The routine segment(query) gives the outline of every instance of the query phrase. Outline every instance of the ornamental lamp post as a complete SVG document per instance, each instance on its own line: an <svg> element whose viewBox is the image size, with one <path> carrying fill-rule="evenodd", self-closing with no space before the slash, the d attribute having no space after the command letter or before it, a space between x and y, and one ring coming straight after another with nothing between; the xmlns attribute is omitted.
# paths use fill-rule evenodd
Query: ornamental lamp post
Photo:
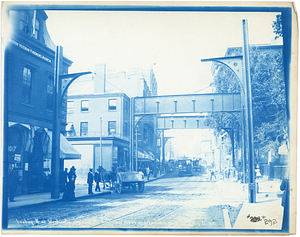
<svg viewBox="0 0 300 237"><path fill-rule="evenodd" d="M67 90L72 83L79 77L83 75L89 74L92 72L87 72L77 73L71 74L61 75L63 62L63 50L62 46L57 46L55 51L54 72L54 103L53 120L52 143L52 149L51 172L51 177L52 181L51 192L51 198L55 199L59 198L59 194L60 192L59 187L60 165L60 138L61 116L61 106L62 100ZM69 79L68 83L64 89L62 87L62 79Z"/></svg>
<svg viewBox="0 0 300 237"><path fill-rule="evenodd" d="M244 95L243 106L244 109L241 112L242 116L241 123L243 127L242 132L243 137L245 142L243 150L244 154L244 169L246 172L246 157L248 157L248 161L249 169L248 173L249 181L249 203L256 203L255 181L254 152L253 145L254 147L253 136L253 126L252 103L251 85L250 70L249 49L248 22L244 19L242 22L242 33L243 39L242 52L242 56L235 56L218 58L206 59L202 59L201 62L210 61L214 61L222 64L229 68L238 78L242 84L241 89Z"/></svg>

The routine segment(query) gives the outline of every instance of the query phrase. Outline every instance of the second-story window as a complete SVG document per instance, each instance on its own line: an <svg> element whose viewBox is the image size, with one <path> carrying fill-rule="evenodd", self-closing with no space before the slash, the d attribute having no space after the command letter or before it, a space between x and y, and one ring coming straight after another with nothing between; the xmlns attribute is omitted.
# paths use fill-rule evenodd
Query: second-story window
<svg viewBox="0 0 300 237"><path fill-rule="evenodd" d="M40 25L40 23L36 18L35 22L34 37L37 39L39 39Z"/></svg>
<svg viewBox="0 0 300 237"><path fill-rule="evenodd" d="M48 76L47 79L47 103L46 107L47 109L52 111L53 109L53 94L54 84L54 80L53 76Z"/></svg>
<svg viewBox="0 0 300 237"><path fill-rule="evenodd" d="M87 100L82 100L81 103L81 112L88 112L89 110L89 101Z"/></svg>
<svg viewBox="0 0 300 237"><path fill-rule="evenodd" d="M124 136L126 136L127 138L128 134L128 123L126 122L124 122Z"/></svg>
<svg viewBox="0 0 300 237"><path fill-rule="evenodd" d="M116 121L108 121L108 134L111 135L116 133Z"/></svg>
<svg viewBox="0 0 300 237"><path fill-rule="evenodd" d="M67 101L67 113L74 113L74 101Z"/></svg>
<svg viewBox="0 0 300 237"><path fill-rule="evenodd" d="M29 17L27 12L25 11L21 11L20 16L20 30L25 32L26 33L30 32L28 31L29 29L28 30L29 26Z"/></svg>
<svg viewBox="0 0 300 237"><path fill-rule="evenodd" d="M28 104L32 103L31 102L32 92L32 73L30 69L26 67L23 67L23 71L22 88L22 102Z"/></svg>
<svg viewBox="0 0 300 237"><path fill-rule="evenodd" d="M81 122L80 125L80 136L88 136L88 122Z"/></svg>
<svg viewBox="0 0 300 237"><path fill-rule="evenodd" d="M108 102L108 110L111 111L116 111L117 101L116 99L109 99Z"/></svg>
<svg viewBox="0 0 300 237"><path fill-rule="evenodd" d="M125 100L125 107L124 105L125 109L125 112L129 113L130 109L129 111L129 101Z"/></svg>

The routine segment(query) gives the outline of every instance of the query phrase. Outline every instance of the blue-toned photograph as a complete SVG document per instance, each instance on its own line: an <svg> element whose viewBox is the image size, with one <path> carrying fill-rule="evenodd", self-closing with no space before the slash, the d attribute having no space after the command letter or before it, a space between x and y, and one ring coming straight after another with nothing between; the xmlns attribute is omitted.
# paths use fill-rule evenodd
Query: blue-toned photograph
<svg viewBox="0 0 300 237"><path fill-rule="evenodd" d="M296 234L296 183L297 41L297 22L294 4L286 2L263 3L189 2L60 2L15 2L3 1L2 6L2 80L1 117L2 211L2 234L61 234L172 235L239 234L263 235Z"/></svg>

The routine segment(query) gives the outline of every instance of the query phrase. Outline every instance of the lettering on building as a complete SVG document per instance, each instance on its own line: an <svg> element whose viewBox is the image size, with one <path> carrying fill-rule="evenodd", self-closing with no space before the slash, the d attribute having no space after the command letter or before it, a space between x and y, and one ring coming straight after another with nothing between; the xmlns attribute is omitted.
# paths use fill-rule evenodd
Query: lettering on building
<svg viewBox="0 0 300 237"><path fill-rule="evenodd" d="M14 45L19 47L24 50L42 59L50 63L52 62L52 60L31 49L30 49L27 47L11 39L9 41Z"/></svg>

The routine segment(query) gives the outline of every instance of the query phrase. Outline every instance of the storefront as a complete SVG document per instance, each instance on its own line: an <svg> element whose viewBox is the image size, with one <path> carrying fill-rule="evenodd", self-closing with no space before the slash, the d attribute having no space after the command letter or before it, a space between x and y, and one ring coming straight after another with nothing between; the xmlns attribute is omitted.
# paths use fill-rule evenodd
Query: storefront
<svg viewBox="0 0 300 237"><path fill-rule="evenodd" d="M8 152L9 172L15 168L18 173L20 184L16 194L25 194L34 192L49 191L51 188L51 155L52 145L51 141L52 133L45 128L24 124L9 122L8 137ZM64 159L80 159L81 155L69 144L61 133L61 154L60 152L61 164L60 169L63 170Z"/></svg>

